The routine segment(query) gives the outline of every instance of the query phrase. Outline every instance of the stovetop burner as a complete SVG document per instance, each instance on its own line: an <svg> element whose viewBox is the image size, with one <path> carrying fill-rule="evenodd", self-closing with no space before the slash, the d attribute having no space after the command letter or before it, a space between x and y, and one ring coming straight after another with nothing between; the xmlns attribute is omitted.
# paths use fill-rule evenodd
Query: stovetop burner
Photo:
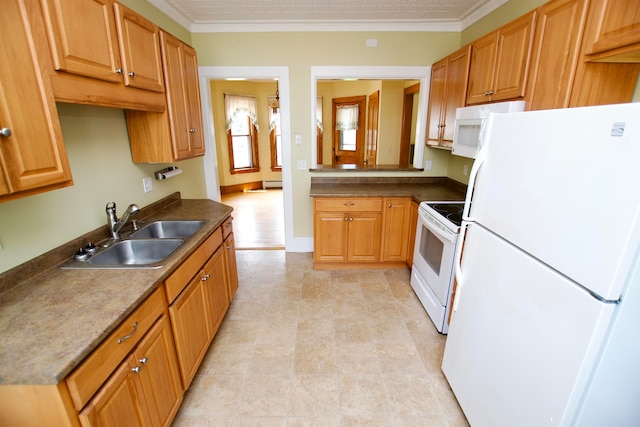
<svg viewBox="0 0 640 427"><path fill-rule="evenodd" d="M449 203L427 203L427 205L433 209L441 215L446 219L454 224L459 227L462 221L462 215L464 207L464 202L453 202Z"/></svg>

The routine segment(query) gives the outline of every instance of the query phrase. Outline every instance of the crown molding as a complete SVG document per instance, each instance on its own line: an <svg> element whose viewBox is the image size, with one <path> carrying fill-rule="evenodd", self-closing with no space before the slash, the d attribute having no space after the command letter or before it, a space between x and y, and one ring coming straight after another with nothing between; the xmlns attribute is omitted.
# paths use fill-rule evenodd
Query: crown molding
<svg viewBox="0 0 640 427"><path fill-rule="evenodd" d="M194 22L165 0L147 0L154 6L192 33L273 32L460 32L510 0L489 0L466 15L460 20L364 20L360 21L334 20L307 20L259 21L255 20L233 21Z"/></svg>

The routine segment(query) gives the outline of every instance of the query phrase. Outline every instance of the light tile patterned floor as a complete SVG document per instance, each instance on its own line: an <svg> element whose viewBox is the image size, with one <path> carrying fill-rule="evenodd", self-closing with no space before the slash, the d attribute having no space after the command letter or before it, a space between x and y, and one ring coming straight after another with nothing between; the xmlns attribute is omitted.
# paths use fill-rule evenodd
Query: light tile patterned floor
<svg viewBox="0 0 640 427"><path fill-rule="evenodd" d="M173 426L329 427L340 426L413 427L468 426L467 422L440 369L445 337L438 334L409 285L409 270L369 270L315 271L312 266L312 253L287 253L280 251L238 251L239 290L174 422Z"/></svg>

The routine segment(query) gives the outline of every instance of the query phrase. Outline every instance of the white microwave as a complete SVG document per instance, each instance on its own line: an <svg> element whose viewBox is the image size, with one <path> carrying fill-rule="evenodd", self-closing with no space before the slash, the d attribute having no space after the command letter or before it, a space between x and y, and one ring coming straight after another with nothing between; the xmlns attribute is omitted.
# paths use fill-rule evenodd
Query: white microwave
<svg viewBox="0 0 640 427"><path fill-rule="evenodd" d="M452 154L471 158L475 158L480 148L485 121L490 113L502 113L519 112L524 111L525 101L511 101L505 102L457 108L456 112L456 116L453 141Z"/></svg>

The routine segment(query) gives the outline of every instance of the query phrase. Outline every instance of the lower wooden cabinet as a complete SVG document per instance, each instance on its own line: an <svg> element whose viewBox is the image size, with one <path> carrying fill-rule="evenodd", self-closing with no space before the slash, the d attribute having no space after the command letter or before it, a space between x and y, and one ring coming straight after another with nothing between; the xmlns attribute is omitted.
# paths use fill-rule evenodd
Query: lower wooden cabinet
<svg viewBox="0 0 640 427"><path fill-rule="evenodd" d="M324 262L371 262L380 260L380 239L382 220L382 198L319 198L314 201L314 259L315 263Z"/></svg>
<svg viewBox="0 0 640 427"><path fill-rule="evenodd" d="M224 257L225 247L221 245L222 234L218 229L212 237L218 244L214 253L197 271L183 289L179 295L169 306L169 310L176 347L176 351L184 388L189 387L229 306L230 301L227 291L227 275ZM199 249L191 256L197 258L201 256L203 252ZM173 273L181 276L183 272ZM190 263L191 258L185 262Z"/></svg>
<svg viewBox="0 0 640 427"><path fill-rule="evenodd" d="M232 300L238 288L238 283L237 266L235 248L234 236L232 232L225 239L223 244L225 249L224 255L227 277L227 293L229 301Z"/></svg>
<svg viewBox="0 0 640 427"><path fill-rule="evenodd" d="M314 267L319 268L390 267L406 265L410 235L411 198L401 198L361 197L357 198L341 197L331 197L329 198L315 198L314 203Z"/></svg>
<svg viewBox="0 0 640 427"><path fill-rule="evenodd" d="M382 261L395 261L406 262L408 253L408 249L410 234L411 207L412 198L385 198L383 202L384 220L382 246Z"/></svg>
<svg viewBox="0 0 640 427"><path fill-rule="evenodd" d="M184 395L178 370L170 324L167 316L163 315L153 326L130 355L122 363L80 414L79 419L84 426L169 426L177 411Z"/></svg>
<svg viewBox="0 0 640 427"><path fill-rule="evenodd" d="M407 263L410 269L412 267L414 255L414 245L416 234L418 215L419 203L413 201L411 207L410 212L409 233L409 237L407 255Z"/></svg>
<svg viewBox="0 0 640 427"><path fill-rule="evenodd" d="M169 311L175 340L180 370L184 387L188 388L210 343L209 328L207 322L207 312L209 305L202 277L198 275L192 279L178 299L169 307Z"/></svg>

